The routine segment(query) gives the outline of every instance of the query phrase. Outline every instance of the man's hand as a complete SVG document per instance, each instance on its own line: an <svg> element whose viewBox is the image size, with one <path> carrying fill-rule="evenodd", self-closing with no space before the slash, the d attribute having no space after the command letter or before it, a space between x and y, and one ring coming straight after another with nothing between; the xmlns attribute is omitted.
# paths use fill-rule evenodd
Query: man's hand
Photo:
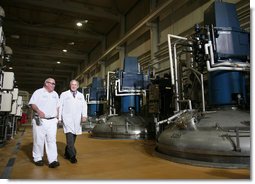
<svg viewBox="0 0 255 184"><path fill-rule="evenodd" d="M63 121L62 120L58 120L57 126L58 128L62 128L63 126Z"/></svg>
<svg viewBox="0 0 255 184"><path fill-rule="evenodd" d="M45 116L44 112L43 112L39 110L38 109L37 113L40 118L45 118Z"/></svg>
<svg viewBox="0 0 255 184"><path fill-rule="evenodd" d="M41 111L35 104L31 104L31 106L34 112L36 112L40 118L45 118L45 116L44 112Z"/></svg>
<svg viewBox="0 0 255 184"><path fill-rule="evenodd" d="M88 117L82 117L81 121L82 123L86 122L87 118Z"/></svg>

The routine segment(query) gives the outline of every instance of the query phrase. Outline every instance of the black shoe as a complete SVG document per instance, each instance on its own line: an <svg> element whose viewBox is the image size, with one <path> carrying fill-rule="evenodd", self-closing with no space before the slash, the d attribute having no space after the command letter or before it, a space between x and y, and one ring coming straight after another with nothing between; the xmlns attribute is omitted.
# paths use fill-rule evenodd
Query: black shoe
<svg viewBox="0 0 255 184"><path fill-rule="evenodd" d="M53 162L49 164L49 168L55 168L59 166L60 165L58 161L53 161Z"/></svg>
<svg viewBox="0 0 255 184"><path fill-rule="evenodd" d="M43 166L44 164L43 160L39 160L39 161L33 163L37 166Z"/></svg>
<svg viewBox="0 0 255 184"><path fill-rule="evenodd" d="M65 159L69 160L70 158L70 156L69 155L65 153L64 156Z"/></svg>
<svg viewBox="0 0 255 184"><path fill-rule="evenodd" d="M77 160L75 156L74 155L71 159L70 157L70 162L73 163L77 163Z"/></svg>

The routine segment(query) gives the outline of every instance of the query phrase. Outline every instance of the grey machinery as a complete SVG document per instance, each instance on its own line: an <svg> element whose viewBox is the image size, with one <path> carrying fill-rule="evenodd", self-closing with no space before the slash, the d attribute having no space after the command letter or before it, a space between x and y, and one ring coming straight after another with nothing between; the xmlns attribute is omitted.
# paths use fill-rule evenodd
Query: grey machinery
<svg viewBox="0 0 255 184"><path fill-rule="evenodd" d="M21 117L22 109L21 109L23 104L22 101L22 97L18 95L19 90L15 86L14 82L15 80L13 71L9 71L9 67L11 67L11 62L12 50L10 47L6 46L6 42L4 33L3 29L5 13L1 6L0 7L0 146L4 145L8 139L13 138L16 133L17 125L17 120Z"/></svg>

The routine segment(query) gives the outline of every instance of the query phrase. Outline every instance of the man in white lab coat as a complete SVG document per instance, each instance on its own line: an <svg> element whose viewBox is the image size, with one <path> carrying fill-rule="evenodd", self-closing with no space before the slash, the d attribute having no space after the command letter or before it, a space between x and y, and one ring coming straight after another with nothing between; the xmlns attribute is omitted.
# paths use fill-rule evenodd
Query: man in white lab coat
<svg viewBox="0 0 255 184"><path fill-rule="evenodd" d="M76 155L76 150L74 144L75 144L76 136L82 134L82 128L81 123L86 121L87 115L87 104L84 98L84 95L78 91L77 90L79 86L79 82L75 80L71 80L70 83L70 90L64 91L66 92L61 93L60 98L59 119L59 121L63 121L63 128L64 132L66 135L66 145L67 143L65 150L65 158L70 160L71 163L75 163L77 162Z"/></svg>
<svg viewBox="0 0 255 184"><path fill-rule="evenodd" d="M34 112L32 121L33 131L33 150L32 154L35 165L40 166L44 165L43 159L44 151L44 145L45 147L50 169L51 168L54 168L60 165L57 159L58 154L57 151L56 137L58 120L57 119L58 113L59 99L59 95L54 91L55 85L55 79L51 78L46 79L42 88L36 90L32 95L30 99L29 104Z"/></svg>

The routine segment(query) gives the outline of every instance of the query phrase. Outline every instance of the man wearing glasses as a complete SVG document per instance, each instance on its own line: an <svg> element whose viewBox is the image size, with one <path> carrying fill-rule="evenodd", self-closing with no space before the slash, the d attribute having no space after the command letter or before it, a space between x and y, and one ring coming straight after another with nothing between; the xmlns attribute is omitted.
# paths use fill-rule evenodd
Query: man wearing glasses
<svg viewBox="0 0 255 184"><path fill-rule="evenodd" d="M59 104L59 98L58 94L54 91L55 85L55 79L51 78L46 79L42 88L38 89L33 93L29 103L34 112L34 115L32 120L33 132L33 150L32 154L35 165L40 166L44 165L43 159L44 153L44 144L45 146L46 152L49 165L50 168L54 168L60 165L57 159L58 154L57 151L56 139L57 127L58 120L57 120Z"/></svg>

